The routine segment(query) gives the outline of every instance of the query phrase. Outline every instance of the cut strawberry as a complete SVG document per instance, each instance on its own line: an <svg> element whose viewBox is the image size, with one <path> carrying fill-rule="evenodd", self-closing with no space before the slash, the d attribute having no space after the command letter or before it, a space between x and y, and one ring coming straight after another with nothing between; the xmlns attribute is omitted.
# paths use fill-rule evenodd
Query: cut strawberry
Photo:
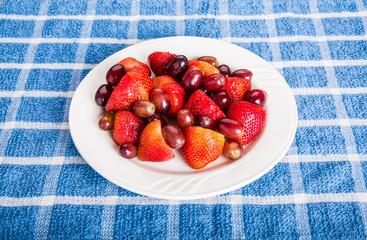
<svg viewBox="0 0 367 240"><path fill-rule="evenodd" d="M154 52L148 56L148 61L151 68L153 72L157 77L166 74L166 67L169 61L171 61L176 55L168 52L164 52L156 51L158 52Z"/></svg>
<svg viewBox="0 0 367 240"><path fill-rule="evenodd" d="M222 152L224 145L225 139L223 135L217 132L204 128L196 126L191 126L184 129L183 130L185 138L185 143L182 148L183 154L189 166L195 169L200 169L219 158Z"/></svg>
<svg viewBox="0 0 367 240"><path fill-rule="evenodd" d="M125 144L126 143L130 143L137 144L139 140L139 138L145 126L145 122L140 118L131 112L127 111L120 111L116 113L114 121L113 136L115 142L119 145Z"/></svg>
<svg viewBox="0 0 367 240"><path fill-rule="evenodd" d="M126 71L126 72L135 67L139 67L144 69L146 74L150 76L151 75L149 66L131 57L129 57L120 61L118 64L123 65Z"/></svg>
<svg viewBox="0 0 367 240"><path fill-rule="evenodd" d="M195 66L198 67L202 69L204 73L204 76L208 76L208 75L216 73L220 73L220 72L217 68L210 64L206 62L202 61L194 60L190 60L189 63L189 69L191 66Z"/></svg>
<svg viewBox="0 0 367 240"><path fill-rule="evenodd" d="M225 85L221 90L228 92L232 101L243 101L245 96L251 88L252 85L250 80L243 79L243 78L231 77L229 77L225 78Z"/></svg>
<svg viewBox="0 0 367 240"><path fill-rule="evenodd" d="M256 137L263 127L265 123L266 119L266 111L262 107L252 103L245 101L234 101L229 105L227 113L228 117L229 118L237 121L243 126L244 132L243 136L239 139L236 139L242 144L247 144L251 141Z"/></svg>

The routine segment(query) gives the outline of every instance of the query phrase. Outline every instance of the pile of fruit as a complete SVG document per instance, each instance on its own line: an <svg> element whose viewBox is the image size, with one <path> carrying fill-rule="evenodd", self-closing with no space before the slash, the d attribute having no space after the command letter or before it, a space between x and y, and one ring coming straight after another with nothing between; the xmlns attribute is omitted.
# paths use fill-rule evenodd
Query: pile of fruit
<svg viewBox="0 0 367 240"><path fill-rule="evenodd" d="M169 160L175 157L173 149L181 149L184 157L189 166L195 169L200 169L219 158L222 153L230 160L237 160L243 156L243 147L255 138L263 127L266 119L266 113L263 107L267 98L266 91L258 89L251 89L252 85L251 80L253 73L246 69L240 69L232 72L227 65L218 65L217 58L210 56L204 56L194 60L189 60L183 55L177 55L167 52L161 52L157 51L150 54L147 59L150 66L130 57L124 59L110 68L106 75L107 84L100 85L95 95L96 104L105 107L106 113L99 119L99 127L103 130L112 130L115 143L119 145L119 152L125 158L130 159L137 156L140 161L160 162ZM156 76L152 80L150 68Z"/></svg>

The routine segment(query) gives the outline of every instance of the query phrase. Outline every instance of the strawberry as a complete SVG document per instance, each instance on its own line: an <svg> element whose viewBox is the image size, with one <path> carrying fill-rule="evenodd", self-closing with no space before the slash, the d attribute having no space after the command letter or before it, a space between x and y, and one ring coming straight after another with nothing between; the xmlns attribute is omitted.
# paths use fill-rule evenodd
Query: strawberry
<svg viewBox="0 0 367 240"><path fill-rule="evenodd" d="M182 148L183 154L189 166L195 169L200 169L204 167L210 163L214 161L221 155L224 145L225 139L223 135L219 133L206 128L204 128L197 126L189 126L191 127L184 128L183 131L185 138L185 143Z"/></svg>
<svg viewBox="0 0 367 240"><path fill-rule="evenodd" d="M162 88L166 92L169 97L171 104L171 108L169 112L168 111L167 116L172 117L176 117L178 112L183 108L186 102L186 95L185 91L174 79L169 76L165 75L162 76L158 77L157 76L154 80L155 85L160 88Z"/></svg>
<svg viewBox="0 0 367 240"><path fill-rule="evenodd" d="M139 140L139 138L145 126L145 122L130 111L120 111L116 113L114 121L113 136L115 142L119 145L125 144L126 143L130 143L137 144Z"/></svg>
<svg viewBox="0 0 367 240"><path fill-rule="evenodd" d="M229 118L237 121L243 126L244 132L243 136L239 139L236 139L242 144L247 144L260 132L264 125L266 120L266 113L264 109L260 106L246 101L234 101L229 105L227 113L228 117Z"/></svg>
<svg viewBox="0 0 367 240"><path fill-rule="evenodd" d="M142 161L160 162L169 160L175 157L175 156L171 148L167 144L164 139L162 135L162 129L160 120L154 120L145 127L141 135L139 140L138 153L138 158Z"/></svg>
<svg viewBox="0 0 367 240"><path fill-rule="evenodd" d="M195 66L200 68L204 71L204 75L205 77L211 74L217 73L221 73L220 72L217 68L212 65L208 63L203 61L193 60L189 60L189 69L191 66Z"/></svg>
<svg viewBox="0 0 367 240"><path fill-rule="evenodd" d="M186 109L190 110L196 119L200 117L205 116L211 118L212 122L212 126L209 128L213 128L216 124L217 120L221 119L226 117L222 110L215 104L213 100L208 97L203 91L199 89L194 92L190 97L187 102L185 108Z"/></svg>
<svg viewBox="0 0 367 240"><path fill-rule="evenodd" d="M123 65L126 71L126 72L135 67L140 67L144 69L147 75L151 75L149 66L131 57L129 57L120 61L118 64Z"/></svg>
<svg viewBox="0 0 367 240"><path fill-rule="evenodd" d="M152 89L156 88L155 87L153 82L148 75L141 73L142 69L140 68L134 68L127 72L113 91L105 107L107 111L111 111L116 112L122 110L129 110L133 102L137 100L149 100L149 95Z"/></svg>
<svg viewBox="0 0 367 240"><path fill-rule="evenodd" d="M252 84L251 85L251 81L242 78L232 77L229 77L225 78L225 86L220 90L223 90L227 92L229 94L232 101L242 101L247 93L251 88Z"/></svg>
<svg viewBox="0 0 367 240"><path fill-rule="evenodd" d="M151 68L154 74L157 76L165 75L166 73L166 68L167 64L177 55L167 52L163 52L158 51L154 52L148 56L148 61Z"/></svg>

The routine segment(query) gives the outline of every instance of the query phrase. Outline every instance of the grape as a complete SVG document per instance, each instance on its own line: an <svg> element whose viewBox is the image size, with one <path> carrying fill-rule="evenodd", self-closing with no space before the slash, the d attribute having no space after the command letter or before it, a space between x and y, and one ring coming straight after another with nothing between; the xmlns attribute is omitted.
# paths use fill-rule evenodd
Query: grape
<svg viewBox="0 0 367 240"><path fill-rule="evenodd" d="M244 131L242 125L236 121L231 119L225 118L218 120L217 125L217 130L226 137L232 139L236 139L241 138L244 133Z"/></svg>
<svg viewBox="0 0 367 240"><path fill-rule="evenodd" d="M184 135L180 128L178 126L171 124L167 124L169 125L164 126L162 130L162 135L165 140L165 141L171 148L176 149L180 148L184 145L185 141Z"/></svg>
<svg viewBox="0 0 367 240"><path fill-rule="evenodd" d="M203 117L199 117L196 124L197 125L202 127L205 128L213 129L213 123L212 119L206 116L201 116Z"/></svg>
<svg viewBox="0 0 367 240"><path fill-rule="evenodd" d="M144 100L138 100L134 102L132 106L132 109L135 114L136 115L142 118L146 118L151 116L154 114L155 110L155 105L151 102Z"/></svg>
<svg viewBox="0 0 367 240"><path fill-rule="evenodd" d="M182 77L188 68L188 60L185 56L181 55L178 55L175 57L167 64L166 69L166 74L170 76L176 80L176 81L180 81Z"/></svg>
<svg viewBox="0 0 367 240"><path fill-rule="evenodd" d="M203 81L204 77L203 70L195 66L193 66L189 68L183 76L181 82L182 87L187 91L189 92L193 92L194 91L200 87Z"/></svg>
<svg viewBox="0 0 367 240"><path fill-rule="evenodd" d="M186 109L182 109L178 112L177 116L177 120L178 124L181 128L189 127L187 126L193 126L195 123L195 119L193 115L190 110Z"/></svg>
<svg viewBox="0 0 367 240"><path fill-rule="evenodd" d="M120 146L119 151L122 157L129 159L131 159L137 156L137 148L134 144L130 143L125 143Z"/></svg>
<svg viewBox="0 0 367 240"><path fill-rule="evenodd" d="M234 71L232 74L233 77L243 78L244 79L251 80L253 75L253 74L250 70L244 69L241 69Z"/></svg>
<svg viewBox="0 0 367 240"><path fill-rule="evenodd" d="M227 108L229 104L231 99L230 100L230 96L226 91L222 90L216 91L212 99L218 106L219 107L222 109Z"/></svg>
<svg viewBox="0 0 367 240"><path fill-rule="evenodd" d="M224 155L229 159L232 160L236 160L242 157L243 151L243 147L238 141L231 139L225 143L223 150Z"/></svg>
<svg viewBox="0 0 367 240"><path fill-rule="evenodd" d="M114 123L114 119L115 113L113 112L107 112L101 117L99 121L99 125L100 129L107 131L113 129Z"/></svg>
<svg viewBox="0 0 367 240"><path fill-rule="evenodd" d="M267 93L263 90L257 89L253 89L247 94L245 100L258 105L262 107L265 105L267 98Z"/></svg>
<svg viewBox="0 0 367 240"><path fill-rule="evenodd" d="M106 75L106 79L107 83L113 86L119 85L118 84L123 76L124 76L126 72L124 66L120 65L121 64L117 64L113 66L108 70L108 71Z"/></svg>
<svg viewBox="0 0 367 240"><path fill-rule="evenodd" d="M226 65L220 65L218 68L218 69L223 76L226 77L231 77L231 72L230 68Z"/></svg>
<svg viewBox="0 0 367 240"><path fill-rule="evenodd" d="M212 93L203 86L199 89L202 91L208 96L212 95L210 94Z"/></svg>
<svg viewBox="0 0 367 240"><path fill-rule="evenodd" d="M203 82L204 87L208 90L211 91L216 91L221 89L225 84L225 78L222 74L216 73L215 74L211 74L206 77L205 78Z"/></svg>
<svg viewBox="0 0 367 240"><path fill-rule="evenodd" d="M218 62L216 58L212 56L203 56L197 59L197 60L206 62L214 66L214 67L218 67Z"/></svg>
<svg viewBox="0 0 367 240"><path fill-rule="evenodd" d="M107 84L104 84L100 86L96 92L95 96L95 100L97 104L97 105L101 106L105 106L107 103L113 91L113 87L112 86Z"/></svg>
<svg viewBox="0 0 367 240"><path fill-rule="evenodd" d="M160 114L158 113L154 113L153 115L147 118L145 118L145 120L147 124L155 120L159 120L161 121L161 125L162 127L166 125L167 123L166 119Z"/></svg>
<svg viewBox="0 0 367 240"><path fill-rule="evenodd" d="M162 89L160 88L156 88L151 91L150 98L151 102L155 105L155 112L163 114L168 113L171 107L171 103L169 97L166 92Z"/></svg>

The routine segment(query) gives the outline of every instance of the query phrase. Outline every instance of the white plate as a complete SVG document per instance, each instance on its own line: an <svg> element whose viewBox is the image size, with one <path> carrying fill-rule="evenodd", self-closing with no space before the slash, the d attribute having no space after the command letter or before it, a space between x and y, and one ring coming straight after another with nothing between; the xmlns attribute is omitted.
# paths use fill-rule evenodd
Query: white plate
<svg viewBox="0 0 367 240"><path fill-rule="evenodd" d="M194 199L208 197L228 192L241 187L257 179L270 170L285 154L293 140L297 125L297 110L293 94L283 77L267 62L250 51L229 43L213 39L193 37L171 37L147 41L126 48L110 56L94 68L83 80L78 87L72 99L69 116L70 129L73 140L79 152L91 167L104 177L119 186L134 192L151 197L170 199ZM169 51L173 53L186 55L189 59L195 59L200 56L211 55L216 57L221 64L225 63L233 70L244 68L250 69L253 73L253 88L263 89L268 93L268 98L265 108L267 112L267 121L263 130L254 141L247 145L245 156L237 161L229 161L222 155L219 159L200 170L194 170L187 165L180 151L175 151L175 158L167 162L156 163L142 162L137 159L130 160L122 158L119 154L117 145L113 141L111 133L100 130L98 126L98 121L103 112L103 108L97 106L94 100L95 92L100 85L105 83L105 75L110 67L126 57L133 57L147 64L147 56L154 51Z"/></svg>

